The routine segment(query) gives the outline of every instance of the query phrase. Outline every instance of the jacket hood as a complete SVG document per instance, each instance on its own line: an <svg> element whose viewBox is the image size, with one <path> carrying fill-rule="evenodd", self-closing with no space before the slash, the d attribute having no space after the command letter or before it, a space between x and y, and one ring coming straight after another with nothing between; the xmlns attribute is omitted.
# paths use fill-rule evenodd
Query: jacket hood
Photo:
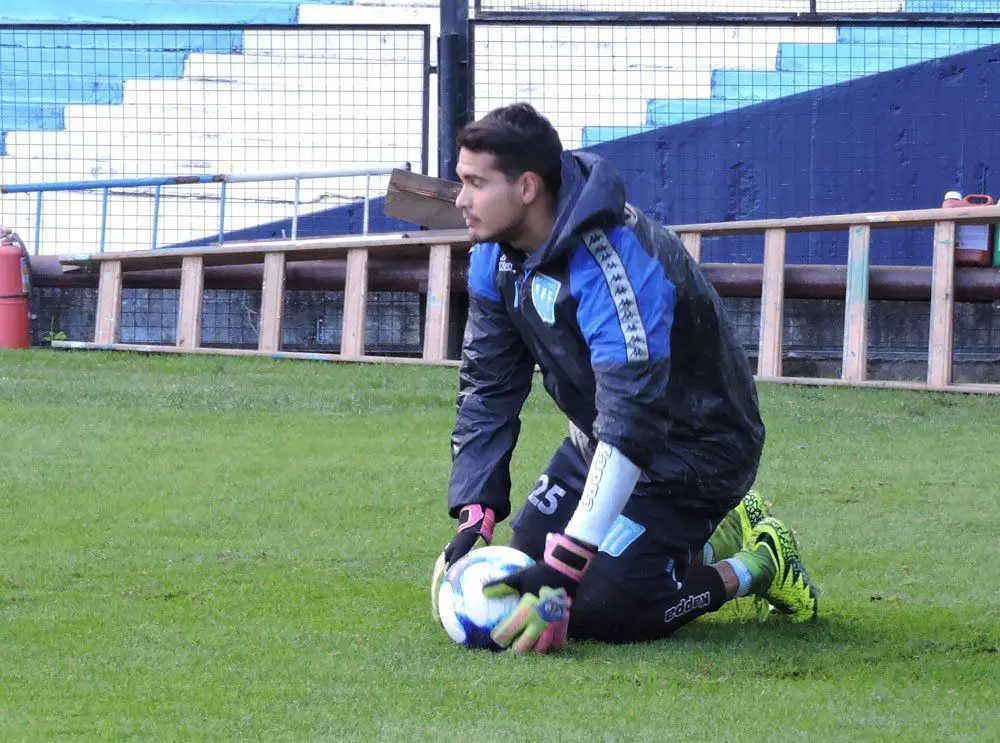
<svg viewBox="0 0 1000 743"><path fill-rule="evenodd" d="M551 233L545 244L525 261L526 268L533 268L544 264L562 253L572 245L583 230L599 224L617 223L622 221L625 208L625 188L617 168L605 159L586 151L562 152L561 185L557 202L557 216Z"/></svg>

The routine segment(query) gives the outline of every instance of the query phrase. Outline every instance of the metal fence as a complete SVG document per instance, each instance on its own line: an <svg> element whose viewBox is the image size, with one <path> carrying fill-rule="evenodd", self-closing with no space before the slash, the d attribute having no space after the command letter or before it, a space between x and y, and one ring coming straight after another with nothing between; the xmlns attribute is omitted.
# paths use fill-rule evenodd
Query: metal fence
<svg viewBox="0 0 1000 743"><path fill-rule="evenodd" d="M529 13L540 15L557 13L588 14L699 14L738 14L744 17L751 15L799 15L813 13L861 14L879 14L894 13L914 16L975 15L988 15L1000 12L1000 4L994 0L749 0L706 0L699 2L692 0L473 0L476 16L481 18L493 13Z"/></svg>
<svg viewBox="0 0 1000 743"><path fill-rule="evenodd" d="M700 15L668 21L639 12L628 18L592 18L595 3L586 3L587 12L537 20L550 4L534 1L517 13L482 12L474 23L475 117L515 100L528 100L552 120L567 148L591 147L622 170L632 202L666 224L937 207L948 189L977 194L1000 190L993 163L1000 155L992 134L1000 109L995 96L994 45L1000 44L1000 16L983 16L979 21L908 19L898 14L840 19L821 15L761 22L749 12L741 17L705 13L716 5L699 6ZM873 244L873 262L884 264L930 264L930 232L896 231ZM792 263L845 263L846 235L798 235L788 242ZM706 241L704 257L707 261L761 262L764 243L754 240ZM617 13L654 7L642 3L615 7ZM905 8L956 5L907 2ZM1000 6L996 3L964 3L979 9ZM856 3L858 8L874 9L879 3Z"/></svg>
<svg viewBox="0 0 1000 743"><path fill-rule="evenodd" d="M429 154L430 26L338 26L295 27L5 26L0 31L0 184L20 184L256 172L354 169L360 163L411 163L414 170L427 173ZM97 231L104 213L110 238L124 249L149 245L138 234L151 230L153 188L113 191L108 204L99 191L62 192L47 202L42 225L36 225L33 195L7 195L0 199L0 221L31 241L36 226L55 238L40 252L63 253L81 250L73 235ZM163 191L160 246L215 234L218 229L219 196L195 185ZM291 182L243 184L226 205L227 230L236 231L289 220L297 186ZM304 217L360 204L367 184L376 193L385 189L387 176L368 182L366 178L302 181L299 197Z"/></svg>
<svg viewBox="0 0 1000 743"><path fill-rule="evenodd" d="M285 292L282 349L340 353L344 295L343 291L319 291L298 290ZM93 341L95 330L96 289L75 287L36 287L32 293L31 343L38 345L53 340ZM421 296L414 292L370 292L367 301L366 347L371 353L381 355L420 356L422 347ZM204 294L201 331L203 346L219 348L258 348L261 291L242 289L207 289ZM178 289L132 287L122 289L121 342L156 345L175 345L179 297Z"/></svg>

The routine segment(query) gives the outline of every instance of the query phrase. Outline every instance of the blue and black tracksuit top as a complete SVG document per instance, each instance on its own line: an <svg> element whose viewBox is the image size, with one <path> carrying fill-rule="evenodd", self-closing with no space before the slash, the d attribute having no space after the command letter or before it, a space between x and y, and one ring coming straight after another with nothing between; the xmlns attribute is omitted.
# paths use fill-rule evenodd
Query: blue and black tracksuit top
<svg viewBox="0 0 1000 743"><path fill-rule="evenodd" d="M591 153L564 153L555 227L545 245L529 257L497 243L478 243L471 249L468 280L469 312L464 336L456 421L452 439L453 470L449 488L449 510L454 517L463 505L478 503L493 508L499 521L510 515L510 459L520 431L519 412L530 390L535 364L540 368L544 386L571 423L591 439L615 446L643 471L637 492L653 496L733 502L752 484L764 439L755 386L746 358L725 315L720 299L675 235L625 203L624 187L615 167Z"/></svg>

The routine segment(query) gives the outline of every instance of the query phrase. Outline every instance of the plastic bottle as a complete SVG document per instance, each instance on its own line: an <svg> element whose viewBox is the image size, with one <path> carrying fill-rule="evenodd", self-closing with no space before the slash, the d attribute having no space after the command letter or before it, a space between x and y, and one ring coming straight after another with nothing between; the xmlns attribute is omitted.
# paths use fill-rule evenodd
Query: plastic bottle
<svg viewBox="0 0 1000 743"><path fill-rule="evenodd" d="M961 266L990 266L992 249L991 232L993 225L979 225L959 224L956 229L955 264ZM996 204L992 196L982 194L974 194L963 197L959 192L949 191L945 195L941 208L958 208L974 206L984 206Z"/></svg>

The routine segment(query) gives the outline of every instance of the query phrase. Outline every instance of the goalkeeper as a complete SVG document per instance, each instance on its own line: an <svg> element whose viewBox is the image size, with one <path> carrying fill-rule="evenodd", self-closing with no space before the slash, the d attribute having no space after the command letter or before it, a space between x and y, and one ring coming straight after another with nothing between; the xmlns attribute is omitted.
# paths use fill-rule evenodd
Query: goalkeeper
<svg viewBox="0 0 1000 743"><path fill-rule="evenodd" d="M758 595L797 622L817 616L817 598L788 527L763 513L752 491L765 436L752 375L717 295L675 235L626 203L623 183L613 165L590 153L566 153L552 124L524 103L497 109L460 131L457 171L463 185L456 201L474 243L469 262L469 314L464 338L448 500L459 529L445 550L443 563L451 564L479 543L491 541L494 525L511 514L509 462L520 430L519 412L529 393L536 363L545 387L569 421L569 432L512 522L513 546L534 558L537 563L487 587L488 594L519 593L518 609L494 631L494 640L519 652L556 650L570 637L610 642L633 642L660 638L738 596Z"/></svg>

